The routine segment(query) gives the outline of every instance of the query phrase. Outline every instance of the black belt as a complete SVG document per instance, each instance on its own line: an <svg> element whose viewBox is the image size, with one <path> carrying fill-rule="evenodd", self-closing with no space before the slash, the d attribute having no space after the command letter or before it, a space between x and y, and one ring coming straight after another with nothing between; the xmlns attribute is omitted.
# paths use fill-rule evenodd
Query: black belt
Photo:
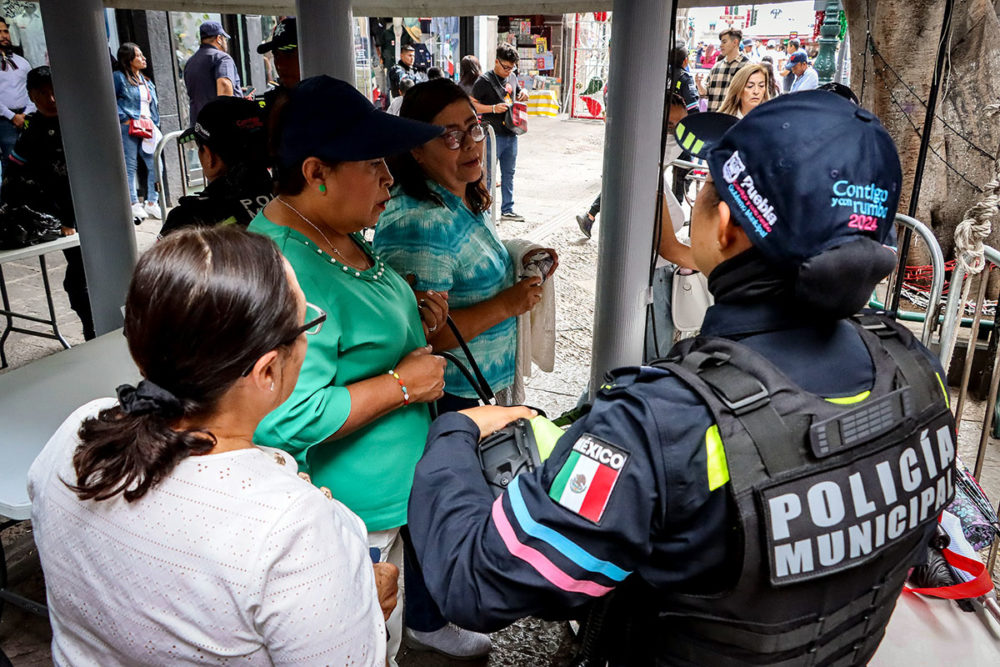
<svg viewBox="0 0 1000 667"><path fill-rule="evenodd" d="M23 113L26 107L16 108L12 108L8 107L11 112L15 115ZM12 122L12 120L10 119L5 119L9 121L7 122Z"/></svg>

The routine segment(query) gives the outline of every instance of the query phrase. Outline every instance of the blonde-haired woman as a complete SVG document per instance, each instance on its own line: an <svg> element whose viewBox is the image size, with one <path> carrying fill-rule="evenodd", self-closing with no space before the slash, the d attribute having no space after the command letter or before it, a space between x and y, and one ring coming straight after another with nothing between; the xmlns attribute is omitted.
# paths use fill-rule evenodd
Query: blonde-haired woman
<svg viewBox="0 0 1000 667"><path fill-rule="evenodd" d="M767 66L759 64L750 64L740 69L733 78L723 103L717 111L742 118L755 108L772 97L771 92L772 88L770 71Z"/></svg>

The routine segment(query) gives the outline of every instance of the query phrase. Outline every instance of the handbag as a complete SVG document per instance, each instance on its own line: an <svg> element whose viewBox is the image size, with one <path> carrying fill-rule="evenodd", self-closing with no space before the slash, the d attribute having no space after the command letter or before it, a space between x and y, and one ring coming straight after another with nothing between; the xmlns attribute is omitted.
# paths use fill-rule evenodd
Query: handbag
<svg viewBox="0 0 1000 667"><path fill-rule="evenodd" d="M154 133L154 125L152 119L148 118L139 118L137 119L130 119L129 124L129 135L133 137L144 139L152 138Z"/></svg>
<svg viewBox="0 0 1000 667"><path fill-rule="evenodd" d="M671 306L673 323L676 331L682 334L696 334L700 329L707 309L714 303L714 299L708 289L707 280L703 273L678 267L674 272L672 286L672 295Z"/></svg>
<svg viewBox="0 0 1000 667"><path fill-rule="evenodd" d="M520 102L513 102L508 108L503 120L504 127L517 136L522 135L527 132L527 107L526 103Z"/></svg>
<svg viewBox="0 0 1000 667"><path fill-rule="evenodd" d="M527 105L522 102L508 102L510 96L500 83L499 78L494 72L491 72L492 76L490 80L495 90L501 99L508 107L502 118L502 124L504 128L516 136L520 136L527 132Z"/></svg>

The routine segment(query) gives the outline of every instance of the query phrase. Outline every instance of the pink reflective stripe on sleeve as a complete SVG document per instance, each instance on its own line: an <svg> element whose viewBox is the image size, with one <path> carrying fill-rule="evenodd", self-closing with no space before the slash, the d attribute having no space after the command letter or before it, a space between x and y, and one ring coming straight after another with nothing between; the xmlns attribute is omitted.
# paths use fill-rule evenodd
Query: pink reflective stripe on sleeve
<svg viewBox="0 0 1000 667"><path fill-rule="evenodd" d="M609 593L614 589L589 581L582 581L573 578L560 569L543 554L537 550L527 546L519 541L502 507L502 495L494 503L492 509L492 516L497 529L505 545L512 555L526 562L545 579L557 587L565 591L583 594L594 597L600 597Z"/></svg>

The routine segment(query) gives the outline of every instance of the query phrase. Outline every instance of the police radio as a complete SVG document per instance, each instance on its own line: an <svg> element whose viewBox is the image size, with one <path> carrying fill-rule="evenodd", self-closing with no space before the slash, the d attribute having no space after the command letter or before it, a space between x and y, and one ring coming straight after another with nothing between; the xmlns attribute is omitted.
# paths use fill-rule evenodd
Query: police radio
<svg viewBox="0 0 1000 667"><path fill-rule="evenodd" d="M494 496L498 498L518 474L535 470L551 453L563 430L545 417L543 411L535 409L540 415L530 420L519 419L478 442L477 454L484 477ZM448 316L447 323L468 360L472 370L453 354L445 351L438 353L455 365L473 387L484 404L496 403L496 398L453 320Z"/></svg>
<svg viewBox="0 0 1000 667"><path fill-rule="evenodd" d="M499 496L507 487L516 475L536 469L541 463L537 444L529 421L522 418L480 441L477 454L486 480L495 498Z"/></svg>
<svg viewBox="0 0 1000 667"><path fill-rule="evenodd" d="M477 453L485 479L495 497L500 496L518 474L535 470L548 458L559 438L564 433L562 429L544 416L540 415L531 419L519 419L480 441Z"/></svg>

